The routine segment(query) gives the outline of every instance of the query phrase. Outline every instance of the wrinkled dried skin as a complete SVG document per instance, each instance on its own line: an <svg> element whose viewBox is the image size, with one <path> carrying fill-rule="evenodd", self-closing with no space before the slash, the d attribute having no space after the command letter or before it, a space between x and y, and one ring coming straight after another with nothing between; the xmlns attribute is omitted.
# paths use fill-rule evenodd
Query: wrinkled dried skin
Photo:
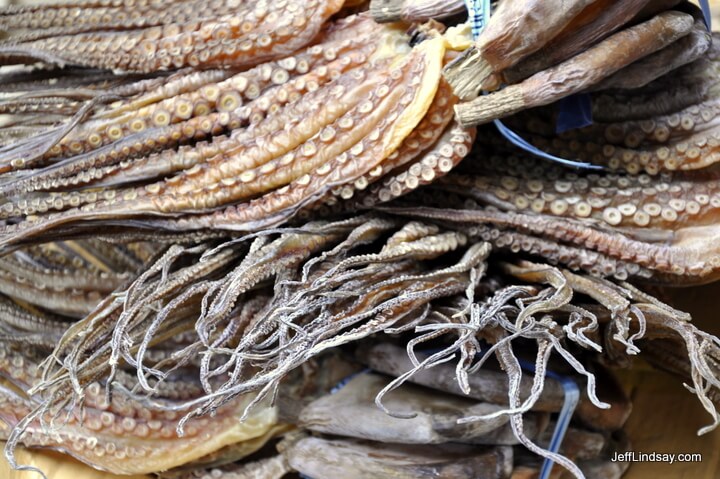
<svg viewBox="0 0 720 479"><path fill-rule="evenodd" d="M466 424L458 424L457 420L466 416L487 414L501 410L502 406L482 403L416 386L405 386L390 393L384 401L384 405L390 410L402 414L416 413L412 418L397 418L389 416L375 405L375 396L390 382L388 377L372 374L362 374L346 384L337 392L314 401L304 408L299 417L299 425L306 429L327 434L399 444L440 444L448 442L495 445L513 445L518 442L510 429L507 416ZM526 417L527 435L535 437L542 423L542 416Z"/></svg>
<svg viewBox="0 0 720 479"><path fill-rule="evenodd" d="M638 13L650 1L646 0L632 0L628 2L619 2L612 0L598 0L590 3L567 24L563 29L540 49L510 68L505 70L502 75L506 83L515 83L520 80L565 60L584 50L622 27Z"/></svg>
<svg viewBox="0 0 720 479"><path fill-rule="evenodd" d="M325 21L342 7L342 0L322 0L271 2L263 1L215 1L210 2L178 1L168 7L157 5L142 12L129 5L113 8L70 8L42 7L30 12L0 16L0 29L27 29L27 33L12 37L0 44L0 61L6 64L42 62L61 65L70 64L118 70L148 72L188 66L201 67L251 66L292 52L312 41ZM75 24L74 17L83 17L86 23ZM198 10L203 12L201 18L196 17Z"/></svg>
<svg viewBox="0 0 720 479"><path fill-rule="evenodd" d="M690 33L676 42L634 63L607 78L594 87L595 90L612 89L631 89L640 88L670 72L675 70L704 56L711 46L712 36L708 31L702 19L696 19L694 27Z"/></svg>
<svg viewBox="0 0 720 479"><path fill-rule="evenodd" d="M318 437L283 441L279 456L209 472L237 478L282 476L292 467L312 477L381 476L508 477L513 460L509 448L472 449L436 443L520 444L543 457L548 412L561 408L561 385L546 376L550 354L564 358L584 388L577 418L592 429L620 429L630 411L627 398L591 364L599 352L614 360L650 348L650 358L687 377L717 426L714 402L720 395L717 341L690 326L685 316L626 284L591 277L633 278L676 283L714 279L717 269L715 173L642 175L636 173L705 168L714 162L717 52L655 80L704 52L708 38L688 14L665 13L633 28L636 43L613 41L640 58L604 84L641 90L594 94L595 126L557 136L548 111L534 111L508 119L509 124L545 149L626 170L629 174L572 174L544 163L521 160L481 130L479 152L450 174L469 151L476 134L451 120L456 99L439 75L452 41L421 28L411 49L401 27L375 25L365 14L321 26L342 2L278 3L256 18L261 1L241 2L228 14L228 2L212 1L197 22L230 24L226 40L198 54L202 34L182 32L201 2L143 3L129 21L123 15L131 3L84 3L81 21L69 26L63 16L77 7L13 8L0 22L18 27L0 50L23 56L31 44L40 60L61 54L76 62L80 46L56 51L59 36L81 39L98 53L107 47L88 38L122 37L127 53L80 55L85 62L151 71L203 61L203 70L109 80L95 71L85 81L39 72L17 74L7 91L28 80L27 94L4 97L0 110L17 114L0 133L2 215L1 245L6 250L42 238L121 233L123 241L143 227L179 243L159 251L140 248L134 255L90 241L70 256L39 245L0 259L0 303L0 414L13 430L8 454L15 444L57 448L97 467L116 472L151 472L181 465L205 469L243 458L286 430L279 417L321 433L382 441L432 443L411 448ZM406 334L408 348L383 356L383 345L372 345L359 357L390 376L360 375L333 395L326 392L342 370L313 360L327 351L381 334ZM618 474L599 455L604 437L575 429L576 443L561 450L590 474ZM601 74L580 80L562 93L586 89L636 57L599 59L601 48L570 63L572 68L600 65ZM594 20L602 1L574 16L533 33L543 36L530 49L548 44L558 26L561 40ZM37 420L72 408L84 397L85 418L75 414L52 435ZM291 221L298 227L265 231L218 246L218 235L231 230L257 231ZM481 369L485 344L490 344L503 371ZM232 46L263 28L262 48ZM517 360L536 351L534 374L523 373ZM297 38L284 43L281 21L296 22ZM400 198L384 215L355 213ZM348 219L303 223L304 218L340 212ZM441 346L439 353L416 354L427 341ZM7 354L11 347L38 351L38 357ZM531 52L515 44L511 64ZM104 383L113 383L112 404L104 403ZM158 42L133 42L151 30ZM528 3L509 2L504 11L526 8ZM169 54L143 58L140 48ZM127 389L152 398L144 402L127 394ZM278 411L263 401L277 395ZM577 473L565 457L556 462ZM303 371L304 382L286 384ZM40 370L34 364L53 351ZM544 104L560 95L537 96ZM65 316L86 316L72 325ZM428 218L409 222L398 215ZM546 264L568 265L575 273ZM401 386L406 381L433 387ZM186 39L187 51L175 48Z"/></svg>
<svg viewBox="0 0 720 479"><path fill-rule="evenodd" d="M371 15L378 22L390 22L403 21L411 23L416 22L420 23L432 19L441 19L465 12L467 8L463 0L371 0L369 10Z"/></svg>
<svg viewBox="0 0 720 479"><path fill-rule="evenodd" d="M550 110L527 111L507 120L508 124L543 150L564 157L604 165L621 172L571 172L539 160L526 159L503 141L482 130L477 159L464 162L465 171L438 180L420 199L423 204L436 205L448 199L443 192L461 196L449 203L456 208L479 209L468 216L457 211L450 214L456 221L474 223L470 235L515 253L524 253L599 276L631 277L672 284L688 284L714 281L718 276L717 208L720 204L717 188L717 173L709 167L718 161L716 130L717 101L713 79L707 84L705 79L714 76L717 61L714 52L711 57L654 81L638 91L642 98L650 99L665 112L657 116L649 106L643 113L619 109L615 121L596 120L590 127L556 134ZM672 108L673 100L679 92L664 87L686 79L708 86L698 103ZM609 107L610 93L595 98L596 106ZM628 94L618 92L616 103ZM623 115L633 118L622 122Z"/></svg>
<svg viewBox="0 0 720 479"><path fill-rule="evenodd" d="M512 0L500 4L497 11L489 20L486 27L480 34L474 45L463 53L457 60L446 67L445 75L457 95L464 100L472 99L482 90L491 90L498 87L497 74L543 47L548 41L561 32L566 25L594 0L575 0L568 2L525 0Z"/></svg>
<svg viewBox="0 0 720 479"><path fill-rule="evenodd" d="M581 460L592 459L598 458L608 445L609 439L604 432L597 432L576 427L570 426L567 430L561 448L561 452L566 456ZM549 447L557 423L552 420L538 440L538 444L545 447Z"/></svg>
<svg viewBox="0 0 720 479"><path fill-rule="evenodd" d="M541 71L521 82L467 102L458 104L455 108L459 122L464 126L480 125L519 112L526 109L549 104L565 97L588 89L614 73L638 60L667 46L690 33L693 27L694 21L693 16L670 10L645 22L618 32L599 43L560 64Z"/></svg>
<svg viewBox="0 0 720 479"><path fill-rule="evenodd" d="M302 473L318 479L329 479L335 477L346 477L350 479L367 479L381 477L392 477L406 479L428 476L455 478L474 477L480 479L495 479L506 477L512 464L512 450L508 448L490 448L486 450L455 445L411 446L367 443L351 440L332 440L309 437L300 440L291 446L285 453L290 466Z"/></svg>

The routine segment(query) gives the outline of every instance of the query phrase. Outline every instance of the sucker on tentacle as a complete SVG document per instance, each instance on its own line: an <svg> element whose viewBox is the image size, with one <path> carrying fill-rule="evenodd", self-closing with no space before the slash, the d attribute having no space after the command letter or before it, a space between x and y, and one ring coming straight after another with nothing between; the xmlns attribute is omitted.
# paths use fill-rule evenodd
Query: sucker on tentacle
<svg viewBox="0 0 720 479"><path fill-rule="evenodd" d="M7 22L5 27L0 21L0 29L22 29L28 19L31 32L46 32L14 41L12 35L0 44L0 63L10 64L31 62L37 60L47 63L63 65L68 64L127 71L148 72L188 66L208 68L215 67L249 66L291 53L311 42L327 19L342 7L343 2L339 0L320 0L275 2L257 1L220 0L212 2L179 1L169 7L158 5L140 16L143 20L138 22L133 18L124 19L109 12L94 12L92 6L87 13L87 26L73 22L72 28L58 27L53 30L42 30L51 26L50 21L39 20L37 27L32 22L57 9L53 5L27 13L18 13L0 17ZM61 7L57 12L59 22L66 23L61 13L72 14L69 19L83 14L82 8L70 11ZM157 26L147 25L148 18L157 18L158 8L165 18L157 19ZM197 11L204 11L203 15L198 19Z"/></svg>

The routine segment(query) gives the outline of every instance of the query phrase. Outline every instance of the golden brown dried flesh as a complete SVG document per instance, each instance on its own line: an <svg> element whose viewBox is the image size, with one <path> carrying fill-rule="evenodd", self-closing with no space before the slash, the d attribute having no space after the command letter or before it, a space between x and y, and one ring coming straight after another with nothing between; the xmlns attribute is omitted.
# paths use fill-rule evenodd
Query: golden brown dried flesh
<svg viewBox="0 0 720 479"><path fill-rule="evenodd" d="M70 455L99 469L118 474L131 474L155 472L182 465L200 458L225 446L261 438L271 432L277 420L275 409L267 405L260 406L241 424L236 419L252 398L245 397L219 410L217 416L189 421L181 438L176 431L177 418L185 411L171 409L173 399L158 397L153 401L160 406L153 407L150 402L115 391L109 403L103 387L98 383L92 383L85 390L82 407L70 406L59 414L47 413L24 425L23 444L30 447L50 448ZM0 374L3 381L11 381L14 387L24 391L40 381L40 376L30 376L31 372L41 369L37 359L25 357L19 349L3 347L0 351ZM12 428L31 413L37 402L21 396L0 393L0 420ZM186 384L169 382L166 389L173 387L182 393L183 387L192 393L192 383ZM193 396L185 394L179 398L185 400ZM62 426L52 426L52 422L61 422Z"/></svg>
<svg viewBox="0 0 720 479"><path fill-rule="evenodd" d="M591 126L559 133L555 131L556 110L552 107L525 111L504 120L515 131L542 150L565 158L605 166L609 172L571 172L542 160L534 160L498 139L492 128L478 132L481 148L464 163L464 168L437 182L416 196L398 204L404 213L462 224L462 231L514 254L528 255L600 276L630 277L669 284L691 284L715 281L719 273L717 222L718 196L716 119L717 40L708 55L662 76L641 86L597 93L591 99L595 121ZM417 204L447 207L418 211Z"/></svg>
<svg viewBox="0 0 720 479"><path fill-rule="evenodd" d="M192 88L186 93L167 87L111 106L80 126L37 161L51 162L47 168L24 175L22 171L4 186L6 192L14 196L30 191L37 192L31 201L22 199L4 204L4 217L30 220L4 228L13 242L51 228L81 223L83 227L109 220L181 231L204 229L252 230L289 220L297 211L327 195L331 190L355 183L361 187L379 179L384 173L408 162L438 141L462 143L466 146L439 147L442 157L450 147L449 161L428 160L428 165L443 175L467 153L470 137L459 129L442 141L432 132L422 147L409 137L425 116L428 126L448 123L451 114L448 87L440 87L439 73L447 46L443 37L430 38L409 50L404 36L392 28L378 27L366 18L353 17L325 32L326 42L286 60L260 66L217 83ZM170 129L177 125L176 139L187 142L189 125L209 122L202 134L213 135L211 118L218 118L229 135L214 137L211 141L143 157L144 144L137 144L138 134L167 149L167 141L158 140L156 127L143 132L148 116L156 120L159 114ZM182 120L168 114L162 103L172 102L176 113L184 107L185 117L194 113L193 104L204 95L206 108L217 108L219 112ZM282 68L304 64L300 73L284 73L288 83L275 86L268 84ZM69 189L92 183L105 186L100 191L79 189L75 192L42 193L38 190ZM263 114L249 117L251 126L242 129L242 115L259 105ZM163 180L136 187L121 184L165 176ZM132 108L158 97L169 97L135 112ZM105 128L109 141L81 130L101 131ZM251 97L248 91L254 77L259 85ZM9 163L20 169L30 166L27 161ZM120 131L128 122L138 133ZM151 216L175 216L179 219L157 220ZM216 78L204 73L203 82L215 82ZM424 183L436 175L427 169ZM90 150L78 140L87 137ZM14 149L19 157L24 150L22 146ZM133 140L137 146L123 153ZM244 107L242 93L251 101ZM408 182L413 189L421 184Z"/></svg>
<svg viewBox="0 0 720 479"><path fill-rule="evenodd" d="M25 169L59 162L70 163L49 177L65 176L93 167L116 164L124 159L141 157L150 152L172 148L175 144L215 136L242 125L257 123L267 115L352 68L356 68L376 46L378 27L366 18L356 16L332 24L323 31L324 42L301 50L276 62L268 62L251 69L210 70L201 72L186 69L164 78L137 81L115 88L109 88L101 92L99 105L96 96L82 106L91 108L85 118L78 118L79 124L53 143L37 141L42 137L32 138L4 149L3 166L6 170ZM51 100L61 93L66 93L69 88L56 91L33 93L36 101ZM73 157L80 161L68 161ZM37 181L49 178L45 175ZM53 187L45 183L43 188ZM40 150L30 156L34 149Z"/></svg>
<svg viewBox="0 0 720 479"><path fill-rule="evenodd" d="M322 0L269 2L265 0L217 0L201 2L191 0L174 2L168 6L159 4L137 9L129 5L111 8L94 6L69 8L50 6L37 8L26 12L0 11L0 28L10 32L10 36L0 44L0 63L7 64L41 62L60 65L69 64L128 71L150 72L188 66L205 68L250 66L291 53L311 42L327 19L343 6L342 0ZM77 23L75 17L81 17L85 20Z"/></svg>
<svg viewBox="0 0 720 479"><path fill-rule="evenodd" d="M693 16L675 11L664 12L649 20L616 33L598 44L555 66L539 71L522 82L508 86L498 91L458 105L456 109L459 120L465 126L482 124L530 108L549 104L565 97L588 89L619 70L656 51L666 47L689 33L694 25Z"/></svg>
<svg viewBox="0 0 720 479"><path fill-rule="evenodd" d="M557 8L557 12L543 16L530 6L531 2L515 1L503 2L491 18L474 45L445 67L445 75L456 94L465 101L456 106L458 121L465 126L483 124L531 108L549 104L576 93L609 88L637 88L700 57L709 47L709 35L700 10L686 2L652 5L642 0L628 4L596 0L589 2L572 2L572 8ZM500 47L512 50L495 55L493 46L502 35L507 35L509 41L499 42ZM490 92L477 97L481 90ZM543 8L553 8L546 2Z"/></svg>
<svg viewBox="0 0 720 479"><path fill-rule="evenodd" d="M697 177L667 174L660 176L595 173L573 173L537 160L507 154L483 156L482 167L471 172L458 172L438 181L424 197L418 196L413 200L428 205L447 204L446 209L408 209L394 210L420 217L452 221L462 225L460 230L511 252L539 257L556 264L562 264L600 276L630 277L672 284L704 283L716 280L720 267L717 261L717 211L720 204L715 173L708 173Z"/></svg>

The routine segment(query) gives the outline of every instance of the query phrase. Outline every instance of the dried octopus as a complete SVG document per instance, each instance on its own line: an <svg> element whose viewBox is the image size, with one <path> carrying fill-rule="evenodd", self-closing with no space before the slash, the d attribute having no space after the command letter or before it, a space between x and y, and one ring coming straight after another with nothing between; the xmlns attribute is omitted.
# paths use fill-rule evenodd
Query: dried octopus
<svg viewBox="0 0 720 479"><path fill-rule="evenodd" d="M720 340L694 327L687 316L637 288L647 283L682 284L714 281L720 269L714 223L720 197L716 187L717 40L708 33L699 10L684 2L576 0L561 8L549 1L505 0L475 40L467 24L447 27L436 20L457 15L460 1L373 1L368 14L358 2L252 0L144 2L125 0L10 7L0 13L0 64L13 66L4 75L0 112L10 115L0 130L0 251L0 401L9 461L16 445L56 448L103 470L119 473L171 471L169 477L219 466L229 477L280 476L294 470L318 479L342 474L337 468L368 470L379 476L414 477L421 472L451 477L483 471L491 478L538 470L537 459L523 457L519 446L561 465L576 477L620 477L623 466L609 466L603 455L626 446L575 429L579 447L551 453L546 436L549 413L559 411L561 391L546 372L560 369L577 378L584 389L577 416L588 427L618 432L628 414L628 399L606 398L597 360L617 362L647 349L648 360L688 380L717 427ZM604 171L572 171L532 157L501 139L489 122L499 119L545 152L603 167ZM557 134L555 102L577 93L590 95L594 124ZM382 442L429 445L450 442L488 445L487 451L465 445L388 450L386 460L364 460ZM363 364L388 376L360 376L336 393L332 387ZM327 411L343 409L369 419L359 426ZM435 389L407 394L408 381ZM376 344L384 336L406 347L407 358L393 344ZM252 453L269 446L275 452L258 460ZM429 419L409 423L417 408ZM542 26L528 11L544 11ZM523 371L521 359L534 364L534 372ZM389 413L392 427L378 428Z"/></svg>

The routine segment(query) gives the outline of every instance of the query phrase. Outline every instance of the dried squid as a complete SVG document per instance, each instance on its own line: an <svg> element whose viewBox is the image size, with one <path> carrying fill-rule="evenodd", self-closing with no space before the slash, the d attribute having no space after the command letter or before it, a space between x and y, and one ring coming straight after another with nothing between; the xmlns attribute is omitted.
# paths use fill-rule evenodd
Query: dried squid
<svg viewBox="0 0 720 479"><path fill-rule="evenodd" d="M648 293L650 283L677 285L714 281L718 277L716 138L718 48L698 9L683 1L502 0L477 39L462 14L465 3L452 0L382 0L367 2L326 0L268 2L264 0L68 1L44 6L13 6L0 11L0 114L0 258L0 434L13 467L15 446L53 448L110 473L155 473L164 479L277 477L296 472L318 479L356 474L360 477L535 477L547 458L575 477L620 477L628 464L610 462L611 453L631 450L622 432L632 404L608 368L638 354L686 381L711 418L703 433L720 424L720 340L698 329L686 315ZM499 119L519 137L547 153L586 163L593 170L573 171L530 156L486 124ZM564 98L581 93L592 109L592 124L579 128L558 128ZM572 381L580 397L562 448L551 447L567 394L560 376Z"/></svg>
<svg viewBox="0 0 720 479"><path fill-rule="evenodd" d="M218 83L181 90L188 77L178 77L176 91L165 84L157 89L101 108L54 146L30 161L24 154L38 142L35 138L6 146L8 157L20 156L9 162L10 178L2 187L11 200L4 205L4 217L21 219L3 229L6 246L54 229L74 225L77 232L108 222L178 231L210 229L253 230L289 220L298 210L329 199L337 187L342 198L352 194L344 189L362 190L386 174L412 162L437 143L443 159L423 168L425 183L447 172L468 152L472 134L450 126L454 98L439 73L450 44L436 32L410 49L407 38L397 29L377 26L365 17L342 21L325 32L325 42L276 63L264 64L238 75L211 71L199 75L197 83L217 81L217 75L229 77ZM191 140L193 135L213 138L192 146L172 148L175 143ZM22 195L33 191L29 202ZM449 165L444 154L450 147ZM131 185L140 180L144 186Z"/></svg>
<svg viewBox="0 0 720 479"><path fill-rule="evenodd" d="M214 0L210 2L191 0L174 0L170 2L153 1L141 2L68 2L54 5L7 8L0 17L0 30L8 32L0 45L0 64L28 63L34 60L61 66L67 64L128 71L146 72L189 66L206 68L224 66L251 66L267 60L284 56L311 42L327 19L339 10L344 2L340 0L318 0L269 2L264 0Z"/></svg>
<svg viewBox="0 0 720 479"><path fill-rule="evenodd" d="M536 442L543 411L557 410L563 400L557 384L544 377L551 351L555 350L585 380L584 406L578 411L584 421L607 428L621 427L629 412L623 401L606 398L607 386L596 392L596 374L574 358L569 348L582 348L620 355L640 351L647 340L662 338L691 352L689 358L679 358L677 373L691 380L709 413L718 421L713 404L718 383L714 359L720 354L718 341L693 327L682 314L627 285L579 275L547 265L491 260L491 244L469 242L466 234L392 216L362 216L348 221L308 223L301 228L280 229L224 244L212 243L189 247L170 246L125 289L119 290L64 334L51 356L61 361L46 361L32 391L45 399L29 418L47 418L48 427L76 435L92 426L94 404L106 396L97 378L120 390L111 396L120 402L129 389L159 396L143 406L144 414L172 414L184 434L203 423L203 430L219 426L229 409L252 423L256 414L268 415L263 397L278 396L278 417L296 417L293 422L309 429L380 441L413 425L400 420L374 430L371 414L362 429L349 423L312 419L324 410L322 401L343 401L350 408L360 407L347 400L360 401L352 381L344 394L311 402L297 412L297 401L283 401L288 374L344 344L352 344L377 334L408 335L410 363L386 370L387 352L358 353L358 358L373 361L373 367L398 376L363 388L385 411L397 417L410 417L410 403L391 399L403 382L415 380L462 394L482 395L491 405L483 406L470 400L413 395L416 401L443 404L440 411L447 416L455 403L456 416L434 426L434 431L464 442L522 444L537 453L546 454ZM52 434L43 436L26 419L10 440L55 447ZM61 422L70 397L86 403L88 422ZM494 373L480 369L494 350L510 382L492 379ZM74 453L99 467L117 471L138 471L122 461L112 462ZM526 376L516 363L518 355L535 357L536 372ZM175 388L184 370L185 393L172 396L172 406L160 399ZM449 341L437 352L421 350L423 343L445 337ZM453 359L454 380L432 366ZM488 388L477 389L478 381L496 381L498 396L487 396ZM288 446L286 456L291 467L300 467L298 450ZM190 437L165 446L179 458L184 444ZM578 467L561 456L549 455L581 477ZM168 351L167 339L183 331L182 342ZM21 411L11 424L29 410L18 402L10 411ZM592 300L573 300L573 292L586 295ZM271 422L258 435L274 430ZM512 433L494 430L504 424ZM482 465L490 457L478 452ZM233 420L234 428L247 423Z"/></svg>

